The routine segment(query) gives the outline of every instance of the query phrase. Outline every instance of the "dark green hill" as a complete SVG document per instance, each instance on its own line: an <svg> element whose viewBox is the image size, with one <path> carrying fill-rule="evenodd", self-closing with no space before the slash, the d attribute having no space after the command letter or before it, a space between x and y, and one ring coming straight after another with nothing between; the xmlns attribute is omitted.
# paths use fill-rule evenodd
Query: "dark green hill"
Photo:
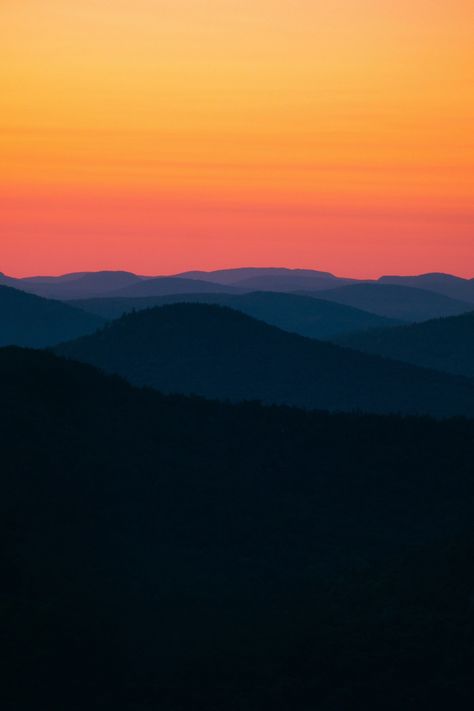
<svg viewBox="0 0 474 711"><path fill-rule="evenodd" d="M455 299L445 295L432 292L419 288L395 284L375 283L360 283L340 287L322 292L314 292L313 295L319 299L325 299L357 308L382 316L409 322L417 322L435 318L456 315L472 310L472 306L469 302Z"/></svg>
<svg viewBox="0 0 474 711"><path fill-rule="evenodd" d="M472 543L474 498L474 422L312 413L253 405L232 406L141 391L86 366L60 360L49 354L12 348L0 350L1 431L0 518L2 575L0 618L3 655L0 670L2 709L63 711L144 709L212 711L379 709L471 708L474 699L472 675L474 636Z"/></svg>
<svg viewBox="0 0 474 711"><path fill-rule="evenodd" d="M363 351L459 375L474 377L474 311L460 316L433 320L424 323L387 329L377 329L363 333L340 337L338 341L343 345Z"/></svg>
<svg viewBox="0 0 474 711"><path fill-rule="evenodd" d="M200 294L178 294L159 297L116 299L108 298L84 300L77 303L83 309L107 319L115 319L128 312L174 303L208 303L228 306L287 331L318 339L330 339L338 335L372 328L396 325L400 322L382 317L350 307L322 300L291 294L267 292L252 292L244 295Z"/></svg>
<svg viewBox="0 0 474 711"><path fill-rule="evenodd" d="M22 291L5 286L0 286L0 346L9 345L17 345L35 347L44 347L53 345L62 341L93 332L105 323L102 318L58 301L45 299Z"/></svg>
<svg viewBox="0 0 474 711"><path fill-rule="evenodd" d="M239 400L259 400L269 403L282 403L309 408L337 410L358 410L376 412L428 413L440 416L459 414L474 416L474 382L378 358L285 332L227 308L204 304L175 304L125 315L94 335L61 345L56 349L56 353L95 365L105 370L122 375L135 384L151 386L165 392L193 393L212 398Z"/></svg>

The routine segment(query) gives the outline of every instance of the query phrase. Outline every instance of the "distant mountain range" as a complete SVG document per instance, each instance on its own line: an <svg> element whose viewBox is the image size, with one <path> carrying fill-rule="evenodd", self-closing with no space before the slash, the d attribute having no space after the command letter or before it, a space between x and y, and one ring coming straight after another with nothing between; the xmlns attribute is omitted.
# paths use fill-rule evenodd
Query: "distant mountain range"
<svg viewBox="0 0 474 711"><path fill-rule="evenodd" d="M418 324L394 328L372 330L364 333L343 336L337 341L343 345L367 352L455 374L467 376L474 378L474 310L469 313L453 317L433 320Z"/></svg>
<svg viewBox="0 0 474 711"><path fill-rule="evenodd" d="M307 288L320 289L330 288L335 285L341 285L345 283L351 283L356 280L337 277L329 272L307 269L243 267L245 268L226 269L211 271L196 271L184 272L177 275L188 279L197 279L220 284L243 287L253 290L267 289L272 291L280 290L274 287L286 287L281 290L305 288L302 284L306 284Z"/></svg>
<svg viewBox="0 0 474 711"><path fill-rule="evenodd" d="M207 397L234 401L257 400L267 403L283 403L307 408L351 411L356 410L380 413L424 413L442 417L456 415L474 416L474 382L361 353L288 333L231 309L205 304L175 304L125 315L95 334L55 347L57 354L95 365L107 371L124 376L136 385L148 385L165 392L203 395Z"/></svg>
<svg viewBox="0 0 474 711"><path fill-rule="evenodd" d="M146 279L119 289L107 292L107 297L124 297L133 298L170 295L171 294L218 293L239 293L240 290L230 286L213 283L195 279L188 279L180 277L158 277L156 278Z"/></svg>
<svg viewBox="0 0 474 711"><path fill-rule="evenodd" d="M58 301L42 298L32 294L5 286L0 286L0 346L11 345L19 345L39 348L49 346L93 332L103 325L104 321L100 316L86 312L81 309Z"/></svg>
<svg viewBox="0 0 474 711"><path fill-rule="evenodd" d="M350 284L361 283L370 283L393 284L426 290L442 294L458 300L474 303L474 279L465 279L448 274L432 273L413 276L383 276L375 280L362 280L351 278L342 278L328 272L304 269L270 268L239 268L206 272L204 271L185 272L176 276L229 285L252 290L290 291L303 290L326 290Z"/></svg>
<svg viewBox="0 0 474 711"><path fill-rule="evenodd" d="M73 299L98 296L138 283L144 278L128 272L99 271L101 272L85 272L73 273L55 277L44 277L40 276L17 279L0 273L0 284L8 286L48 298L63 299Z"/></svg>
<svg viewBox="0 0 474 711"><path fill-rule="evenodd" d="M384 276L377 280L360 280L339 277L327 272L303 269L269 268L238 268L205 272L185 272L176 275L147 277L122 271L83 272L54 277L40 276L16 279L0 273L0 283L9 286L50 298L65 299L80 299L104 296L158 296L173 293L197 292L208 293L264 291L325 291L355 283L394 284L442 294L458 301L474 304L474 279L466 279L444 274L428 274L410 277Z"/></svg>
<svg viewBox="0 0 474 711"><path fill-rule="evenodd" d="M217 304L233 308L284 330L317 339L330 339L342 334L379 327L398 325L399 321L382 317L355 308L315 298L279 292L254 292L240 295L190 293L140 298L109 298L82 300L74 302L86 311L96 314L106 319L115 319L128 312L173 303L188 302Z"/></svg>

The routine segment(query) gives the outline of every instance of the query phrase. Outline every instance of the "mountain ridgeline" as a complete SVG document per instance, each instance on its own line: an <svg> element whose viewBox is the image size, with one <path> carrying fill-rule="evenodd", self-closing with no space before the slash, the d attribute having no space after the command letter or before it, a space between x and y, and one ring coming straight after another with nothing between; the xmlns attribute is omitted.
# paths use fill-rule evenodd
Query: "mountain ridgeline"
<svg viewBox="0 0 474 711"><path fill-rule="evenodd" d="M470 421L312 413L254 404L229 405L135 389L122 380L44 352L0 348L2 462L0 482L0 518L3 572L0 599L3 656L0 674L2 709L65 711L124 709L264 711L407 710L442 708L470 709L474 695L472 672L474 641L473 587L474 422ZM121 322L140 336L138 323L128 318Z"/></svg>
<svg viewBox="0 0 474 711"><path fill-rule="evenodd" d="M173 293L242 293L254 291L295 292L306 290L310 292L327 291L353 284L391 285L422 290L428 293L442 295L459 302L474 304L474 279L465 279L447 274L426 274L415 276L384 276L377 280L361 280L337 276L328 272L310 269L264 268L237 268L211 271L195 271L165 276L144 276L125 271L80 272L56 276L39 276L15 278L0 273L0 283L48 298L65 299L79 299L103 297L161 296ZM425 318L454 315L454 311L431 314ZM445 308L454 308L453 304L444 303ZM421 320L407 316L403 320ZM438 305L443 309L443 302ZM394 314L393 318L401 318Z"/></svg>
<svg viewBox="0 0 474 711"><path fill-rule="evenodd" d="M464 300L474 305L474 278L468 279L463 279L449 274L441 273L429 273L415 276L383 276L378 281L382 283L396 284L419 288L446 295L452 298Z"/></svg>
<svg viewBox="0 0 474 711"><path fill-rule="evenodd" d="M140 283L135 283L115 291L110 291L107 295L111 297L136 298L143 297L164 296L172 294L216 293L239 293L240 290L231 286L223 285L216 283L193 279L187 279L180 277L159 277L142 280Z"/></svg>
<svg viewBox="0 0 474 711"><path fill-rule="evenodd" d="M327 291L307 292L306 295L310 295L336 303L364 310L377 315L407 322L418 322L435 318L457 315L470 311L474 307L471 303L452 298L448 296L413 287L395 284L375 283L358 283L331 289Z"/></svg>
<svg viewBox="0 0 474 711"><path fill-rule="evenodd" d="M47 298L56 299L70 299L101 296L111 291L115 291L140 282L144 277L138 276L130 272L120 271L100 271L98 272L80 272L67 274L60 276L42 276L19 278L13 278L0 273L0 284L15 288Z"/></svg>
<svg viewBox="0 0 474 711"><path fill-rule="evenodd" d="M292 294L269 292L252 292L244 295L202 293L172 294L165 296L134 298L109 298L82 300L75 303L86 311L96 314L106 319L115 319L128 312L175 303L204 303L217 304L235 309L264 322L278 327L286 331L317 339L330 339L340 335L380 327L398 325L399 321L382 317L356 308L314 298Z"/></svg>
<svg viewBox="0 0 474 711"><path fill-rule="evenodd" d="M185 272L176 276L191 279L198 279L226 285L243 287L246 283L252 290L265 288L265 283L272 291L272 286L284 287L285 285L293 289L295 283L310 285L314 289L322 289L353 282L357 280L338 277L329 272L311 269L302 269L296 268L292 269L281 267L242 267L244 268L224 269L216 270L208 272L204 271L197 271Z"/></svg>
<svg viewBox="0 0 474 711"><path fill-rule="evenodd" d="M364 333L341 336L338 342L344 345L359 350L450 373L474 378L474 311L458 316L428 321L423 323L395 328L370 330Z"/></svg>
<svg viewBox="0 0 474 711"><path fill-rule="evenodd" d="M55 347L56 353L123 376L136 385L147 385L168 393L194 394L233 401L252 400L316 409L350 411L357 410L378 413L394 413L429 414L441 417L457 415L474 416L474 382L361 353L288 333L231 309L209 304L176 304L125 315L95 334Z"/></svg>
<svg viewBox="0 0 474 711"><path fill-rule="evenodd" d="M46 347L93 332L104 324L104 320L99 316L57 301L43 298L6 286L0 286L0 346L9 345L16 345L34 347Z"/></svg>

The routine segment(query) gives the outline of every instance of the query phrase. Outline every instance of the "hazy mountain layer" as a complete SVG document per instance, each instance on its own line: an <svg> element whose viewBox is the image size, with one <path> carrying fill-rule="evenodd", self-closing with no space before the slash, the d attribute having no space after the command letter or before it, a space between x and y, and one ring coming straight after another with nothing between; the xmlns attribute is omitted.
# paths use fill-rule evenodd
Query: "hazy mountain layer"
<svg viewBox="0 0 474 711"><path fill-rule="evenodd" d="M419 324L395 328L379 329L341 338L339 343L363 351L401 360L418 365L465 376L474 377L474 311L460 316L434 320Z"/></svg>
<svg viewBox="0 0 474 711"><path fill-rule="evenodd" d="M130 288L129 296L134 295L133 286L137 287L137 296L156 295L189 291L193 289L187 282L196 280L204 283L194 290L201 292L224 291L215 287L232 287L240 292L260 290L288 292L306 290L315 291L331 289L354 283L391 284L403 285L443 294L458 300L474 303L474 279L464 279L446 274L428 274L416 276L384 276L377 280L361 280L345 277L339 277L327 272L308 269L299 269L249 267L208 271L191 271L169 276L156 275L147 277L123 271L78 272L59 276L36 276L18 279L0 273L0 283L43 296L62 299L92 298L105 295L116 296L120 290ZM175 291L170 280L167 288L159 286L162 280L181 279L177 282ZM148 283L141 292L139 286L141 281ZM203 288L205 282L207 287Z"/></svg>
<svg viewBox="0 0 474 711"><path fill-rule="evenodd" d="M185 272L179 275L185 278L197 279L230 285L241 286L254 284L254 289L263 288L257 284L272 283L281 283L299 280L312 283L314 288L326 288L341 283L349 283L354 280L340 278L328 272L309 269L295 269L268 267L246 267L240 268L216 270L212 271L195 271Z"/></svg>
<svg viewBox="0 0 474 711"><path fill-rule="evenodd" d="M312 292L319 299L324 299L361 309L381 316L409 322L417 322L447 316L457 315L472 310L472 305L467 302L461 301L439 294L421 289L397 285L377 283L361 283L341 287L327 291ZM308 296L311 292L305 292Z"/></svg>
<svg viewBox="0 0 474 711"><path fill-rule="evenodd" d="M86 334L91 333L103 325L104 320L98 316L58 301L46 299L5 286L0 286L0 346L9 345L17 345L35 347L45 347Z"/></svg>
<svg viewBox="0 0 474 711"><path fill-rule="evenodd" d="M0 283L31 293L48 298L61 299L72 299L96 297L139 282L144 278L127 272L100 271L102 272L89 272L73 273L60 276L46 277L41 276L16 279L0 274Z"/></svg>
<svg viewBox="0 0 474 711"><path fill-rule="evenodd" d="M433 291L454 298L474 303L474 279L465 279L448 274L438 273L430 273L416 276L384 276L379 279L380 283L389 283L409 286Z"/></svg>

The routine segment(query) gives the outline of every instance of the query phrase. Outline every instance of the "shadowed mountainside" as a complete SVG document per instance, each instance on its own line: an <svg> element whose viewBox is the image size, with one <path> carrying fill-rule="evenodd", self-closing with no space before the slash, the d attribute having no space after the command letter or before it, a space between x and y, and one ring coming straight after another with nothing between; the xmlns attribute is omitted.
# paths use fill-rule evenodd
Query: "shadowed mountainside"
<svg viewBox="0 0 474 711"><path fill-rule="evenodd" d="M324 299L364 310L381 316L408 322L414 322L447 316L457 315L472 310L472 306L467 302L456 300L440 294L406 286L376 283L359 283L312 294L319 299ZM305 292L309 297L311 292Z"/></svg>
<svg viewBox="0 0 474 711"><path fill-rule="evenodd" d="M474 416L474 382L383 359L285 332L231 309L208 304L176 304L125 315L96 334L63 344L55 349L58 354L95 365L108 371L122 375L136 385L149 385L165 392L193 393L211 398L238 400L259 400L269 403L284 403L308 408L378 412L428 413L438 416L463 415Z"/></svg>
<svg viewBox="0 0 474 711"><path fill-rule="evenodd" d="M268 292L252 292L244 295L200 294L180 294L158 297L103 299L84 300L77 303L83 309L107 319L115 319L128 312L174 303L188 302L217 304L233 308L284 330L313 338L330 339L340 334L380 327L398 325L398 321L387 319L350 307L318 299L291 294Z"/></svg>
<svg viewBox="0 0 474 711"><path fill-rule="evenodd" d="M474 639L473 590L473 421L317 414L252 404L235 406L144 392L86 366L55 358L46 352L0 349L2 460L0 483L0 516L2 559L0 618L5 653L0 670L3 709L70 711L121 709L267 711L352 709L370 711L433 708L470 709L474 697L472 675Z"/></svg>
<svg viewBox="0 0 474 711"><path fill-rule="evenodd" d="M33 347L46 347L93 332L104 324L104 320L98 316L58 301L45 299L22 291L5 286L0 286L0 346L9 345L17 345Z"/></svg>
<svg viewBox="0 0 474 711"><path fill-rule="evenodd" d="M379 355L459 375L474 377L474 311L460 316L434 320L414 325L385 329L377 329L363 333L343 336L337 341L341 344L362 351Z"/></svg>

